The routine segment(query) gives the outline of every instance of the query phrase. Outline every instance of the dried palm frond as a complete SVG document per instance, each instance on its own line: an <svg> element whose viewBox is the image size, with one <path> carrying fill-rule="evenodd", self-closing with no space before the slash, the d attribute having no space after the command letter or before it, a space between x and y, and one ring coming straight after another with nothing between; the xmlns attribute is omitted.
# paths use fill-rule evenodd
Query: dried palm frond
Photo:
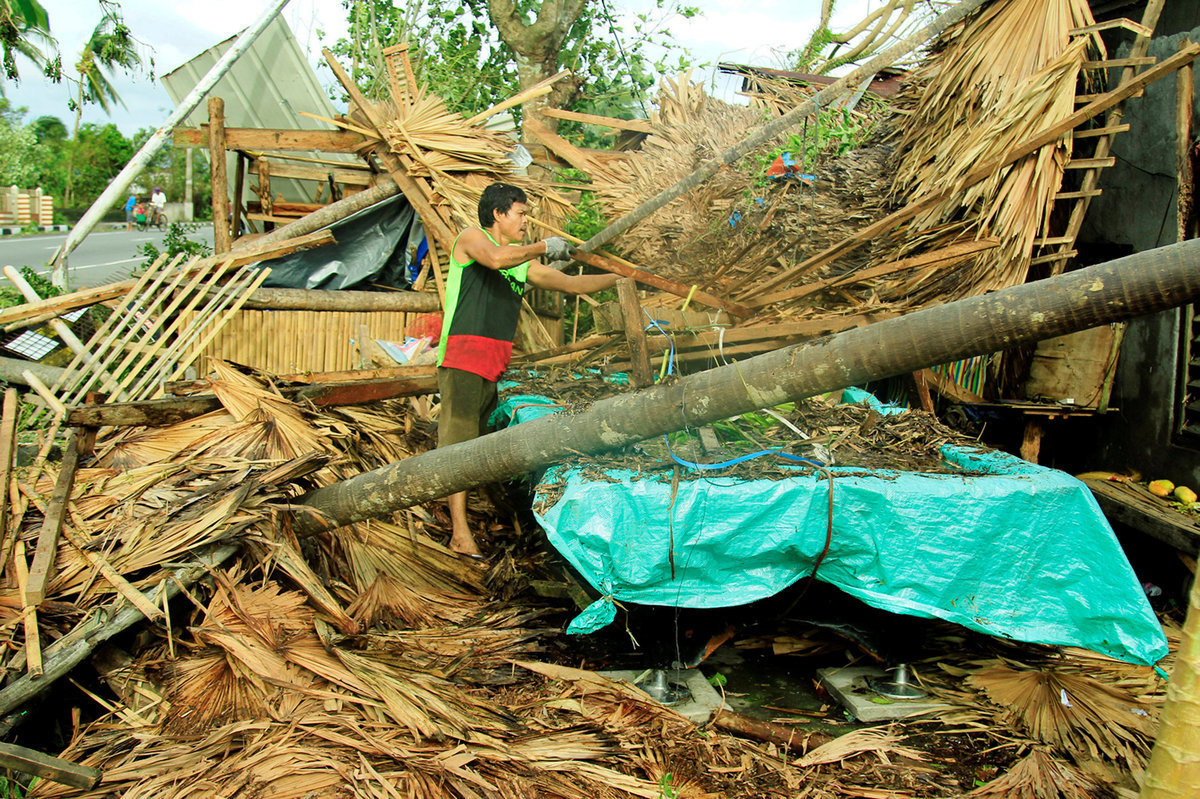
<svg viewBox="0 0 1200 799"><path fill-rule="evenodd" d="M883 763L890 764L889 754L917 760L924 760L925 756L922 752L903 745L904 736L897 733L893 727L856 729L839 737L808 752L798 763L801 767L806 767L843 761L861 754L872 753Z"/></svg>
<svg viewBox="0 0 1200 799"><path fill-rule="evenodd" d="M219 410L165 427L127 428L97 442L96 461L97 466L126 470L175 459L181 452L189 451L196 443L214 433L228 428L234 419L227 411Z"/></svg>
<svg viewBox="0 0 1200 799"><path fill-rule="evenodd" d="M968 684L983 691L991 701L1005 708L1004 720L1018 724L1036 739L1091 759L1105 758L1139 769L1148 757L1153 733L1152 707L1142 703L1126 691L1086 676L1049 669L1020 671L1002 664L977 671L966 679Z"/></svg>
<svg viewBox="0 0 1200 799"><path fill-rule="evenodd" d="M417 591L386 574L380 573L348 608L346 612L367 627L379 626L385 628L401 626L414 627L428 627L440 622L460 623L477 614L481 601L476 597L468 595L451 595L426 589Z"/></svg>
<svg viewBox="0 0 1200 799"><path fill-rule="evenodd" d="M1010 768L1006 773L966 795L975 799L1095 799L1103 793L1105 786L1093 778L1084 774L1070 764L1052 755L1048 749L1036 748Z"/></svg>

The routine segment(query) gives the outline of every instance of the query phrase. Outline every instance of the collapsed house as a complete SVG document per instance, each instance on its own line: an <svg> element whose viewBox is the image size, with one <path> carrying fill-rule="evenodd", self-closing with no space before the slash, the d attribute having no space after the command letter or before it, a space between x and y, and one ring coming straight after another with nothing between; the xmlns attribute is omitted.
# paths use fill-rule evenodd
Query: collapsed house
<svg viewBox="0 0 1200 799"><path fill-rule="evenodd" d="M338 201L312 209L288 207L271 193L271 175L298 175L281 131L227 130L216 102L207 129L179 131L179 138L256 165L258 205L224 210L229 188L214 168L214 217L278 226L236 242L239 225L220 226L214 257L160 262L132 281L0 312L6 324L30 324L105 300L115 306L53 384L31 380L56 424L71 428L61 463L51 460L52 431L33 467L11 470L4 602L9 653L0 701L7 731L29 726L28 707L67 674L92 705L32 796L321 795L498 796L1089 796L1135 787L1148 759L1181 631L1155 615L1081 483L976 445L927 416L853 404L838 373L792 388L786 409L753 370L763 355L782 381L822 356L786 347L938 309L987 309L985 294L1067 269L1127 100L1196 59L1194 44L1151 64L1146 54L1158 4L1142 20L1094 21L1085 3L993 2L944 36L892 105L838 109L812 87L759 79L760 104L735 108L713 101L684 77L667 83L635 150L583 151L534 120L524 126L533 159L567 164L587 176L608 217L623 219L743 141L784 109L871 118L879 129L845 152L803 130L789 159L724 170L628 228L608 252L586 247L580 263L626 276L619 304L595 308L593 335L567 341L554 301L532 296L505 399L506 430L463 447L433 452L433 368L395 365L379 340L429 329L453 232L470 222L478 191L498 176L521 182L538 201L540 229L560 233L572 205L564 190L511 174L510 142L451 112L406 69L404 47L387 51L389 98L367 100L330 57L352 105L323 136L330 153L356 153L365 167L304 166ZM699 725L634 688L579 667L563 623L596 630L626 602L681 607L744 605L815 579L894 611L955 622L929 627L930 648L906 664L938 706L922 722L839 729L839 710L761 722L724 707ZM472 505L473 520L502 555L485 573L443 547L449 521L435 499L491 466L501 480L551 463L515 462L515 442L551 429L572 461L540 475L531 507L497 496ZM307 281L362 213L388 199L412 209L382 260L407 273L428 241L410 291L316 291ZM1046 350L919 369L910 382L913 401L933 410L932 392L971 406L1012 395L1026 365L1055 360ZM807 626L736 643L793 658L841 653L844 667L873 650ZM602 448L582 434L590 418L622 409L646 416L621 374L667 419L649 434L618 426ZM1089 401L1030 409L1025 456L1036 461L1038 415L1103 412L1112 368L1086 374ZM399 500L346 517L345 495L400 463ZM729 362L746 386L734 413L692 411L699 397L725 407L703 368ZM917 586L937 591L923 558L973 598L947 593L947 607L917 601ZM1108 58L1099 32L1124 27L1136 33L1129 57ZM1012 573L992 584L962 566L996 557ZM1025 488L1005 511L987 485L997 475ZM588 587L558 567L533 530L535 519ZM13 441L17 396L8 393L0 444ZM537 598L535 590L577 598L571 612ZM1084 350L1113 352L1118 330ZM695 647L701 660L723 643L718 635ZM243 349L250 329L270 345ZM301 276L269 289L272 273ZM774 535L781 548L747 549Z"/></svg>

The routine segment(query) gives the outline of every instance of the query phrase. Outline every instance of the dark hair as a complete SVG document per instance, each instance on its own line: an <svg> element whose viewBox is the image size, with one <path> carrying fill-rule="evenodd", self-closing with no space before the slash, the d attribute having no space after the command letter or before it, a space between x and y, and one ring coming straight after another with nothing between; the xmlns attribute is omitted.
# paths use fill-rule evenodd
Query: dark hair
<svg viewBox="0 0 1200 799"><path fill-rule="evenodd" d="M484 189L478 204L478 218L481 225L484 229L491 227L495 222L495 213L506 214L515 202L528 203L527 195L521 188L508 184L496 182Z"/></svg>

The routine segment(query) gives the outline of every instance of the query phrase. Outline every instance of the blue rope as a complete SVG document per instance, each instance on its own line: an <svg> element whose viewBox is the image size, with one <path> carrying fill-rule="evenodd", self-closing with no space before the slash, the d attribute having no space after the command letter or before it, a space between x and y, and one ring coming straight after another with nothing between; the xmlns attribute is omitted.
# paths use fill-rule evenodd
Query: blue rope
<svg viewBox="0 0 1200 799"><path fill-rule="evenodd" d="M781 450L764 450L743 455L727 461L709 464L687 461L677 456L671 448L668 438L664 434L664 440L669 454L674 461L686 467L699 470L713 470L725 468L766 455L774 455L794 462L810 464L819 468L824 467L825 464L814 460L792 455Z"/></svg>

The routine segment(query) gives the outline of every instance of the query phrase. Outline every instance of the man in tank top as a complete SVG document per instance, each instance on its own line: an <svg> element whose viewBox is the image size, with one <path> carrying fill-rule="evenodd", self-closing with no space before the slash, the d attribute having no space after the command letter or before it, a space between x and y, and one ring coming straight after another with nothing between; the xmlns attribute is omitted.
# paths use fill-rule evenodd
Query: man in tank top
<svg viewBox="0 0 1200 799"><path fill-rule="evenodd" d="M444 318L438 352L438 379L441 402L438 436L439 447L476 438L485 432L488 419L497 402L496 382L509 364L525 285L577 294L588 294L616 286L616 275L567 275L542 263L569 260L574 249L564 238L552 237L530 244L522 244L527 228L528 197L521 188L499 182L485 188L478 205L479 227L466 228L455 240L450 254ZM483 558L467 521L465 491L451 495L448 500L452 523L451 549L469 558Z"/></svg>

